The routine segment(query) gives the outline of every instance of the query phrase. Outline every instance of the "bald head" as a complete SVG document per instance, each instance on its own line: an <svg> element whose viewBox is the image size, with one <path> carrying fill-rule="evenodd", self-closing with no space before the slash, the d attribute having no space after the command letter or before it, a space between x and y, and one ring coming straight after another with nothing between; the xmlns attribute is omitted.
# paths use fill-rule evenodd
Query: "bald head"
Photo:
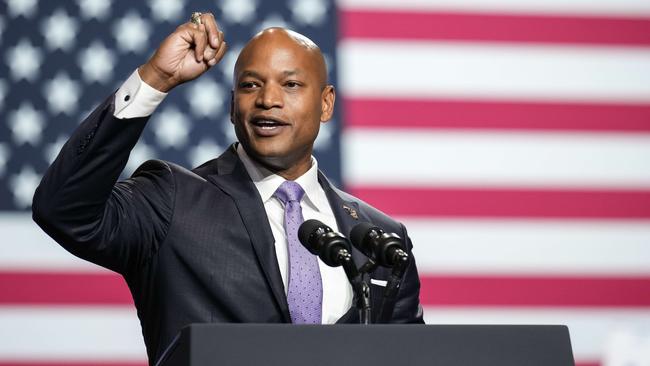
<svg viewBox="0 0 650 366"><path fill-rule="evenodd" d="M327 84L327 72L323 55L315 43L303 35L281 28L269 28L254 36L241 51L235 66L231 110L231 119L239 141L249 156L263 166L289 180L293 180L305 173L312 166L311 153L321 124L331 120L335 102L335 91L333 86Z"/></svg>
<svg viewBox="0 0 650 366"><path fill-rule="evenodd" d="M283 50L288 50L295 52L308 59L311 67L305 71L315 73L322 88L327 84L327 69L324 57L319 47L309 38L299 33L288 29L277 27L272 27L263 30L255 35L245 46L240 53L237 59L234 70L234 80L236 80L243 67L251 61L258 57L266 57L272 49Z"/></svg>

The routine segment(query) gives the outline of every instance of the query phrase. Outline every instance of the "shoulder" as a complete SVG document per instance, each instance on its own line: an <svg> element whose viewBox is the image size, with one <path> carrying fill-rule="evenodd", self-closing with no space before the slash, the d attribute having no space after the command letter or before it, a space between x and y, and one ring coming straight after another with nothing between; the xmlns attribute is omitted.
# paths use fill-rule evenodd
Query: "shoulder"
<svg viewBox="0 0 650 366"><path fill-rule="evenodd" d="M174 163L167 161L156 159L152 159L143 163L135 170L130 179L139 180L145 179L154 180L159 180L161 179L170 181L170 183L175 183L181 181L194 180L205 181L205 178L193 171Z"/></svg>
<svg viewBox="0 0 650 366"><path fill-rule="evenodd" d="M387 232L394 232L404 236L406 230L402 224L385 213L370 204L355 196L331 185L331 189L344 201L352 203L357 206L359 218L360 220L364 220L379 226Z"/></svg>
<svg viewBox="0 0 650 366"><path fill-rule="evenodd" d="M234 165L239 161L233 144L230 148L226 149L220 156L205 162L197 167L190 169L168 161L153 159L145 162L135 171L133 175L141 174L151 172L167 172L181 178L194 179L205 181L209 175L213 175L234 170Z"/></svg>

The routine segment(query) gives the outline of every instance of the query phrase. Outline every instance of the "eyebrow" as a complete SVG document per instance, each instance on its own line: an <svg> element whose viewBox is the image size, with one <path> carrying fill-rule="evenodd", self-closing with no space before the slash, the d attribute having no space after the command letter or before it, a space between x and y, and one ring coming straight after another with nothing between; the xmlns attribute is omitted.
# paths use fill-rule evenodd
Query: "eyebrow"
<svg viewBox="0 0 650 366"><path fill-rule="evenodd" d="M263 79L261 75L255 71L251 70L245 70L240 74L240 78L247 77L251 77L259 79ZM295 69L291 70L286 70L282 72L283 76L285 77L297 75L301 74L303 73L299 70Z"/></svg>
<svg viewBox="0 0 650 366"><path fill-rule="evenodd" d="M291 76L299 74L301 74L300 70L286 70L288 71L284 71L283 74L286 78L286 76Z"/></svg>
<svg viewBox="0 0 650 366"><path fill-rule="evenodd" d="M249 70L244 70L239 76L239 78L248 77L253 77L259 79L261 79L261 74L260 76L257 72Z"/></svg>

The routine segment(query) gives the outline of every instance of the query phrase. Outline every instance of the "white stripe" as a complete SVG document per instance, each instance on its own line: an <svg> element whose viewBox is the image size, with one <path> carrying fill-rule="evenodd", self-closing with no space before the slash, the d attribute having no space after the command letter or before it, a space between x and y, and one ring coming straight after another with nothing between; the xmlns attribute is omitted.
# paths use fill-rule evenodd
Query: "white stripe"
<svg viewBox="0 0 650 366"><path fill-rule="evenodd" d="M7 271L77 271L92 272L107 271L100 267L73 256L43 232L32 220L29 213L0 213L0 233L2 233L2 240L0 240L0 270Z"/></svg>
<svg viewBox="0 0 650 366"><path fill-rule="evenodd" d="M650 275L650 221L557 221L487 220L447 220L400 218L407 228L414 245L414 253L420 273L433 274L471 274L488 275L492 274L521 275L546 275L627 276Z"/></svg>
<svg viewBox="0 0 650 366"><path fill-rule="evenodd" d="M650 187L650 134L507 132L467 132L431 130L384 130L353 128L343 134L342 154L343 158L343 175L351 185L379 185L384 184L408 186L435 185L474 186L506 186L529 187L541 186L578 187L622 187L627 188Z"/></svg>
<svg viewBox="0 0 650 366"><path fill-rule="evenodd" d="M650 15L650 2L643 0L530 0L523 1L518 0L337 0L337 5L345 10L398 10L421 11L459 11L477 13L483 12L510 13L522 13L529 14L539 13L569 15L631 16L638 17Z"/></svg>
<svg viewBox="0 0 650 366"><path fill-rule="evenodd" d="M650 330L650 309L593 309L587 308L565 309L550 309L546 308L538 309L510 308L464 308L424 307L425 320L426 324L544 324L565 325L569 328L575 360L599 360L606 349L610 347L611 340L618 332L625 331L647 334Z"/></svg>
<svg viewBox="0 0 650 366"><path fill-rule="evenodd" d="M549 45L513 45L478 43L360 41L348 40L340 43L338 51L340 73L339 78L344 94L351 96L440 97L502 98L509 100L571 100L646 102L650 101L650 48L600 47Z"/></svg>
<svg viewBox="0 0 650 366"><path fill-rule="evenodd" d="M0 334L0 359L42 361L64 361L83 360L87 361L146 362L146 352L138 319L134 307L71 307L57 308L35 307L0 307L0 323L2 327Z"/></svg>

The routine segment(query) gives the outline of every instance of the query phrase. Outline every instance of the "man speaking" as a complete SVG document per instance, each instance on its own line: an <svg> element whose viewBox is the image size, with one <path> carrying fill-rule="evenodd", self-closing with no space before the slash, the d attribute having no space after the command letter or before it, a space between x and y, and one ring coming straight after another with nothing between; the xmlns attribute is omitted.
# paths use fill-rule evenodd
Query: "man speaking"
<svg viewBox="0 0 650 366"><path fill-rule="evenodd" d="M183 24L165 39L148 62L142 66L77 128L45 175L33 198L33 218L45 231L71 253L122 274L130 288L141 324L150 362L154 363L182 326L195 322L313 323L358 323L358 313L352 308L353 292L341 267L329 267L305 249L297 240L297 228L303 220L316 219L347 235L359 222L368 222L405 238L409 254L412 247L404 227L375 209L329 184L311 154L320 126L331 118L335 102L335 88L327 83L327 69L319 48L305 36L280 28L269 28L254 36L242 50L235 65L230 115L238 140L220 156L190 171L169 162L151 160L140 166L129 180L116 182L150 115L173 87L199 77L220 61L227 49L222 33L211 14L194 13L190 22ZM398 323L422 323L422 314L419 302L419 282L414 260L409 261L390 321ZM391 271L380 267L370 274L373 305L378 306L382 288Z"/></svg>

